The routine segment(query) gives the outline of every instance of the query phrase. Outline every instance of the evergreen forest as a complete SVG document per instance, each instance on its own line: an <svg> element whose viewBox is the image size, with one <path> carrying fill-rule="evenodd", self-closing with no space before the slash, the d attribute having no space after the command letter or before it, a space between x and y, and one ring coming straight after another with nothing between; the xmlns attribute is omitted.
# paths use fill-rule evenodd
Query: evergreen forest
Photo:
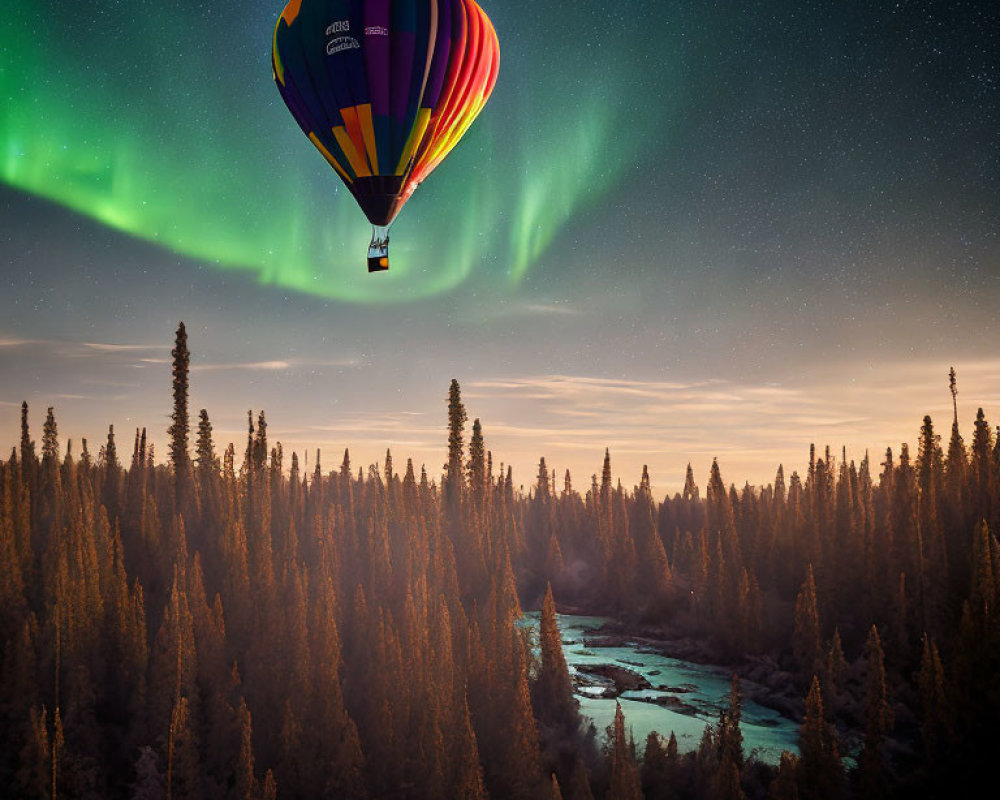
<svg viewBox="0 0 1000 800"><path fill-rule="evenodd" d="M607 451L600 472L579 483L550 471L543 457L526 490L487 448L488 421L469 420L457 380L442 400L442 441L447 435L447 463L431 472L387 451L381 465L355 465L347 451L332 460L317 450L311 471L269 438L265 412L248 413L246 442L216 443L208 411L189 409L190 351L182 323L172 353L172 413L167 454L155 454L143 428L119 438L112 427L98 449L60 441L54 409L48 408L36 446L33 409L23 404L20 442L0 464L0 795L13 800L311 800L315 799L618 800L934 798L992 784L1000 742L1000 436L980 410L969 428L959 417L957 375L949 376L955 411L946 440L925 416L914 453L905 445L855 462L830 447L812 448L805 474L777 472L768 486L727 484L716 462L701 489L690 467L680 494L655 498L645 471L630 488L615 478ZM557 610L612 617L621 629L667 640L697 639L704 657L733 673L728 706L707 726L698 749L683 753L668 729L637 742L620 707L610 728L598 731L580 712L557 625ZM768 765L745 751L741 734L741 680L768 681L800 725L798 752ZM542 609L537 637L521 622L522 610Z"/></svg>

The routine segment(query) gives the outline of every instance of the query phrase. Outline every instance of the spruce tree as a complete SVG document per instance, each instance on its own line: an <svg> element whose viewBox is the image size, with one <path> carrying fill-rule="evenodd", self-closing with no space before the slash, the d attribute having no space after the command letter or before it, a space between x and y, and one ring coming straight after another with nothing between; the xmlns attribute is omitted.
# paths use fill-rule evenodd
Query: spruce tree
<svg viewBox="0 0 1000 800"><path fill-rule="evenodd" d="M50 470L58 467L59 459L59 448L57 426L54 415L54 411L53 407L48 407L46 418L43 428L42 453L42 468Z"/></svg>
<svg viewBox="0 0 1000 800"><path fill-rule="evenodd" d="M447 507L452 510L457 509L461 503L463 482L464 428L467 418L465 407L462 403L460 386L456 379L452 379L449 390L448 405L448 460L445 466L446 473L444 491Z"/></svg>
<svg viewBox="0 0 1000 800"><path fill-rule="evenodd" d="M646 800L658 800L667 798L670 788L670 764L662 738L657 732L651 731L647 736L641 770L641 780L643 792Z"/></svg>
<svg viewBox="0 0 1000 800"><path fill-rule="evenodd" d="M826 658L823 685L827 686L827 696L829 705L833 706L837 695L844 687L844 683L848 668L843 652L839 626L835 631Z"/></svg>
<svg viewBox="0 0 1000 800"><path fill-rule="evenodd" d="M486 485L486 475L485 448L480 419L476 418L473 423L471 439L469 445L469 458L467 471L470 494L477 509L481 511Z"/></svg>
<svg viewBox="0 0 1000 800"><path fill-rule="evenodd" d="M257 473L262 473L266 466L268 453L267 434L267 425L265 416L265 412L261 410L258 415L257 427L252 446L252 456L254 468Z"/></svg>
<svg viewBox="0 0 1000 800"><path fill-rule="evenodd" d="M21 415L20 460L22 473L26 478L31 474L35 461L35 443L31 440L28 419L29 408L27 402L23 401L21 407Z"/></svg>
<svg viewBox="0 0 1000 800"><path fill-rule="evenodd" d="M603 502L609 503L612 489L612 479L611 462L609 448L606 448L603 462L600 493Z"/></svg>
<svg viewBox="0 0 1000 800"><path fill-rule="evenodd" d="M175 346L171 353L173 360L172 372L173 402L172 422L168 430L170 463L173 471L175 496L178 509L184 510L189 499L190 463L188 444L190 427L188 406L189 372L190 356L187 345L187 336L184 323L180 322L176 331Z"/></svg>
<svg viewBox="0 0 1000 800"><path fill-rule="evenodd" d="M268 769L261 787L260 796L260 800L277 800L278 793L276 780L272 770Z"/></svg>
<svg viewBox="0 0 1000 800"><path fill-rule="evenodd" d="M921 427L917 461L918 481L921 492L927 492L933 488L939 492L937 483L943 471L943 455L940 444L940 436L936 434L931 417L925 416Z"/></svg>
<svg viewBox="0 0 1000 800"><path fill-rule="evenodd" d="M166 800L185 800L204 797L205 773L201 762L198 732L195 727L191 706L187 697L181 697L172 712L169 735L167 765Z"/></svg>
<svg viewBox="0 0 1000 800"><path fill-rule="evenodd" d="M953 402L954 413L945 466L945 475L948 486L948 495L951 506L952 522L964 521L964 511L967 490L966 483L966 476L968 468L967 454L965 444L959 429L957 406L957 384L955 371L953 367L949 371L950 386Z"/></svg>
<svg viewBox="0 0 1000 800"><path fill-rule="evenodd" d="M541 663L536 681L533 700L536 714L541 725L558 727L560 738L571 736L579 721L570 678L562 646L551 585L547 585L542 607L540 630Z"/></svg>
<svg viewBox="0 0 1000 800"><path fill-rule="evenodd" d="M689 462L687 465L682 497L686 501L692 501L697 502L699 499L699 490L695 481L691 464Z"/></svg>
<svg viewBox="0 0 1000 800"><path fill-rule="evenodd" d="M863 748L859 758L859 779L862 796L869 800L877 800L886 796L888 789L882 745L886 735L893 727L893 713L887 699L886 679L881 641L876 626L871 625L866 645L867 678L866 683L866 730Z"/></svg>
<svg viewBox="0 0 1000 800"><path fill-rule="evenodd" d="M800 682L807 685L811 677L822 670L822 650L815 581L811 563L807 569L807 576L797 597L795 608L795 622L793 638L793 649Z"/></svg>
<svg viewBox="0 0 1000 800"><path fill-rule="evenodd" d="M974 432L971 453L972 508L977 522L981 520L992 522L995 488L992 451L994 446L992 430L986 419L982 408L979 407L974 425Z"/></svg>
<svg viewBox="0 0 1000 800"><path fill-rule="evenodd" d="M921 702L922 732L925 758L928 770L933 774L937 766L946 761L951 744L953 729L951 718L949 698L949 689L946 684L943 666L937 646L928 635L923 635L921 664L917 679Z"/></svg>
<svg viewBox="0 0 1000 800"><path fill-rule="evenodd" d="M716 739L719 755L720 764L728 763L735 766L738 772L743 768L743 740L741 727L742 711L741 697L738 674L734 673L732 677L728 708L721 712Z"/></svg>
<svg viewBox="0 0 1000 800"><path fill-rule="evenodd" d="M776 474L774 484L774 499L776 504L783 507L786 497L786 489L783 465L779 464Z"/></svg>
<svg viewBox="0 0 1000 800"><path fill-rule="evenodd" d="M483 776L476 736L472 726L467 697L464 693L459 703L459 713L456 727L458 733L457 740L458 744L457 753L453 754L456 763L453 776L447 788L457 800L486 800L487 796ZM555 790L559 790L553 774Z"/></svg>
<svg viewBox="0 0 1000 800"><path fill-rule="evenodd" d="M826 721L819 679L814 676L805 704L805 717L800 729L799 740L800 759L797 770L799 795L804 800L835 800L843 795L843 768L841 764L834 731Z"/></svg>
<svg viewBox="0 0 1000 800"><path fill-rule="evenodd" d="M108 433L104 451L104 476L102 496L103 502L109 514L112 518L117 515L120 493L121 467L117 454L117 450L114 429L114 425L109 425Z"/></svg>
<svg viewBox="0 0 1000 800"><path fill-rule="evenodd" d="M58 433L53 408L49 406L43 430L42 457L39 475L39 507L43 527L51 531L56 525L60 524L62 515L62 483L60 474Z"/></svg>
<svg viewBox="0 0 1000 800"><path fill-rule="evenodd" d="M606 800L641 800L642 794L639 771L626 736L624 717L620 704L616 702L616 711L612 725L607 730L607 745L609 761L610 781Z"/></svg>
<svg viewBox="0 0 1000 800"><path fill-rule="evenodd" d="M213 429L206 409L201 409L199 416L198 434L196 446L197 469L200 474L207 474L211 471L217 471L219 467L218 458L216 454L212 435Z"/></svg>
<svg viewBox="0 0 1000 800"><path fill-rule="evenodd" d="M233 800L257 800L257 782L254 775L254 760L251 737L251 716L245 701L242 697L236 714L240 740L238 756L235 766L232 780L233 788Z"/></svg>

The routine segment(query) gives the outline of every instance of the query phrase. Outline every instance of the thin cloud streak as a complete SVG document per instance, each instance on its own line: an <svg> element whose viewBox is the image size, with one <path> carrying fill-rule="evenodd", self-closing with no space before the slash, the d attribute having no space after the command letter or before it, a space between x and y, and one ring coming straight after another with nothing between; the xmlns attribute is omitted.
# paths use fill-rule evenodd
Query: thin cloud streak
<svg viewBox="0 0 1000 800"><path fill-rule="evenodd" d="M576 315L581 312L567 305L556 303L536 303L524 306L524 311L536 314Z"/></svg>
<svg viewBox="0 0 1000 800"><path fill-rule="evenodd" d="M289 360L276 360L241 362L225 363L227 362L194 364L190 366L190 372L214 372L235 370L254 371L284 371L296 369L319 367L328 367L349 368L359 366L360 362L354 359L335 360L329 361ZM171 364L171 359L147 358L141 358L137 364L131 366Z"/></svg>
<svg viewBox="0 0 1000 800"><path fill-rule="evenodd" d="M172 348L168 345L152 344L122 344L106 343L84 342L82 347L102 352L125 352L155 350L169 350Z"/></svg>
<svg viewBox="0 0 1000 800"><path fill-rule="evenodd" d="M291 362L278 360L273 361L250 362L240 363L199 364L191 365L190 370L193 372L205 372L231 370L274 371L289 370L292 366Z"/></svg>
<svg viewBox="0 0 1000 800"><path fill-rule="evenodd" d="M106 353L144 351L171 350L170 345L139 343L125 343L77 342L65 340L34 338L26 338L10 336L0 336L0 348L16 348L33 346L51 348L54 355L82 355L88 353Z"/></svg>
<svg viewBox="0 0 1000 800"><path fill-rule="evenodd" d="M583 310L572 305L566 300L542 300L531 302L512 302L504 300L484 309L476 308L475 317L463 313L464 318L469 321L473 320L480 321L484 319L495 320L530 317L561 317L566 318L577 317L582 314Z"/></svg>

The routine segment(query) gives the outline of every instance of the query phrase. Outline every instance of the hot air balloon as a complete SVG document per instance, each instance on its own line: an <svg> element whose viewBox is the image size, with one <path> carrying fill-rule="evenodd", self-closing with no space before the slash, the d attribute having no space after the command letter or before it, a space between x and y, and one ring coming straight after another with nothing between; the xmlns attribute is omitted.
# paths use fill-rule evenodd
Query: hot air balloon
<svg viewBox="0 0 1000 800"><path fill-rule="evenodd" d="M495 85L499 63L499 48L494 26L475 0L290 0L279 17L274 32L272 55L273 74L281 96L305 134L342 179L374 228L368 255L368 272L388 270L389 227L414 190L450 153L483 108Z"/></svg>

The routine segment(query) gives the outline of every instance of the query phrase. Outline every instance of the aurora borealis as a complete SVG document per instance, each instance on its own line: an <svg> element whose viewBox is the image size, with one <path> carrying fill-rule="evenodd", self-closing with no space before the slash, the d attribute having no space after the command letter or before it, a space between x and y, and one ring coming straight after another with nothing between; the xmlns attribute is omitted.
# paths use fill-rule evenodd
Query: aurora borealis
<svg viewBox="0 0 1000 800"><path fill-rule="evenodd" d="M28 398L36 423L55 404L64 434L99 439L103 425L164 427L169 369L163 362L177 319L188 323L195 360L194 403L209 408L222 438L240 440L246 407L267 408L274 435L295 446L351 447L366 464L390 445L438 469L442 396L452 376L466 387L470 417L482 416L489 445L528 483L539 454L586 480L609 445L627 482L648 462L657 485L674 487L691 460L702 478L714 454L734 480L768 480L779 459L801 464L809 441L859 448L912 441L923 413L948 414L943 369L959 367L962 401L984 405L1000 422L1000 321L1000 69L1000 11L981 3L687 2L482 2L501 38L501 74L492 100L456 150L416 193L392 229L393 270L370 277L363 268L370 227L336 177L301 134L275 91L269 68L271 33L282 2L33 1L9 8L0 24L0 264L0 447L16 439L16 405Z"/></svg>
<svg viewBox="0 0 1000 800"><path fill-rule="evenodd" d="M3 29L2 46L11 63L0 75L0 92L11 101L4 105L2 178L7 184L64 204L110 226L226 269L246 269L264 283L326 297L362 302L410 299L453 288L474 273L496 283L516 283L544 254L552 240L577 209L594 205L635 162L643 132L625 123L640 94L656 84L669 98L675 56L662 58L650 70L649 53L631 46L640 34L641 16L625 17L595 38L590 17L602 10L598 2L554 31L550 12L515 12L500 2L490 9L500 30L513 29L505 41L504 80L492 112L481 119L440 171L422 187L394 229L394 274L376 285L356 268L369 228L344 189L290 121L271 81L268 51L278 4L258 3L176 4L169 9L152 3L21 4ZM657 104L644 118L642 128L667 126L669 108Z"/></svg>

